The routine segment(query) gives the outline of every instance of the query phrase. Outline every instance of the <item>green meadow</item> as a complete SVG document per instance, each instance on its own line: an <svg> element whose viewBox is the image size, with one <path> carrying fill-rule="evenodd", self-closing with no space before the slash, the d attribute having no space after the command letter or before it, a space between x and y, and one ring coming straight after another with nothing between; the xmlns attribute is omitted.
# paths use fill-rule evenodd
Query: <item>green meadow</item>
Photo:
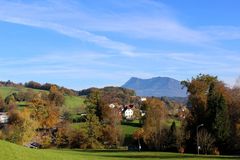
<svg viewBox="0 0 240 160"><path fill-rule="evenodd" d="M235 160L240 159L240 157L230 156L215 156L201 155L199 156L191 154L168 153L166 152L130 152L122 150L118 151L114 150L86 150L88 151L80 150L69 150L63 149L65 150L55 149L31 149L21 146L4 141L0 141L0 159L3 160L154 160L159 159L178 160L182 159L197 160L209 160L207 159L220 160L222 159L227 160Z"/></svg>
<svg viewBox="0 0 240 160"><path fill-rule="evenodd" d="M84 110L84 102L85 98L84 97L76 96L65 96L65 100L64 104L69 110L73 110L77 108L81 108L79 109ZM30 88L20 87L22 88L13 87L9 87L1 86L0 89L0 95L4 98L13 93L18 93L20 90L25 91ZM20 106L20 107L25 105L25 102L17 102L18 106ZM35 92L41 92L39 91L49 92L47 91L35 89L30 89L33 90Z"/></svg>

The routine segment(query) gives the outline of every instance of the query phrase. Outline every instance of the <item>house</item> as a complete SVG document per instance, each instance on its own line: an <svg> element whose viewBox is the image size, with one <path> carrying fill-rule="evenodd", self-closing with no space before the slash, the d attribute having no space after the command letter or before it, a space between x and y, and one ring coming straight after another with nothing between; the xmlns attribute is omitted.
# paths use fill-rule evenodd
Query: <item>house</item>
<svg viewBox="0 0 240 160"><path fill-rule="evenodd" d="M116 107L115 104L110 104L109 107L111 108L115 108Z"/></svg>
<svg viewBox="0 0 240 160"><path fill-rule="evenodd" d="M0 112L0 122L1 124L8 123L8 116L6 112Z"/></svg>
<svg viewBox="0 0 240 160"><path fill-rule="evenodd" d="M132 119L133 117L133 113L134 113L132 109L126 109L124 112L124 117L127 119Z"/></svg>
<svg viewBox="0 0 240 160"><path fill-rule="evenodd" d="M143 102L147 100L147 98L145 97L141 97L141 101Z"/></svg>
<svg viewBox="0 0 240 160"><path fill-rule="evenodd" d="M179 108L178 111L178 117L183 120L184 119L185 119L187 114L187 110L186 107L183 106Z"/></svg>
<svg viewBox="0 0 240 160"><path fill-rule="evenodd" d="M145 111L141 110L140 111L141 117L144 117L146 115Z"/></svg>

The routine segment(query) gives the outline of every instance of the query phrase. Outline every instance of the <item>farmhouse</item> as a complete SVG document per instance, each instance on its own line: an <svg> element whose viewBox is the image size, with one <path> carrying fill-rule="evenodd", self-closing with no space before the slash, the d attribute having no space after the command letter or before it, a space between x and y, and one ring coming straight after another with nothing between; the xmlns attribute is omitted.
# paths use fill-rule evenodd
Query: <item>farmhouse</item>
<svg viewBox="0 0 240 160"><path fill-rule="evenodd" d="M148 100L147 99L146 97L141 97L141 101L143 102Z"/></svg>
<svg viewBox="0 0 240 160"><path fill-rule="evenodd" d="M115 104L109 104L110 109L111 108L115 108L116 107Z"/></svg>
<svg viewBox="0 0 240 160"><path fill-rule="evenodd" d="M132 119L133 115L133 110L131 109L126 109L124 113L124 117L127 119Z"/></svg>
<svg viewBox="0 0 240 160"><path fill-rule="evenodd" d="M6 112L0 112L0 124L8 123L8 116Z"/></svg>

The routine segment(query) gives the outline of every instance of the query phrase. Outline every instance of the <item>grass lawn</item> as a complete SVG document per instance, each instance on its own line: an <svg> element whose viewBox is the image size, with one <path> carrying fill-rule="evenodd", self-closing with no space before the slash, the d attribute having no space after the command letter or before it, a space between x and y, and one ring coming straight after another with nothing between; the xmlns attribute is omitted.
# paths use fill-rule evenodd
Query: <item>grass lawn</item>
<svg viewBox="0 0 240 160"><path fill-rule="evenodd" d="M9 87L1 86L0 89L0 94L2 97L3 98L4 98L13 93L15 93L19 92L19 89L15 87Z"/></svg>
<svg viewBox="0 0 240 160"><path fill-rule="evenodd" d="M166 123L166 125L170 127L172 125L173 121L175 122L176 126L176 127L180 127L181 126L181 122L179 120L173 119L168 119Z"/></svg>
<svg viewBox="0 0 240 160"><path fill-rule="evenodd" d="M68 109L73 110L77 108L80 108L83 112L84 110L84 102L85 98L78 96L65 96L65 100L64 104Z"/></svg>
<svg viewBox="0 0 240 160"><path fill-rule="evenodd" d="M136 121L128 122L123 122L121 126L122 126L122 128L124 135L132 135L136 130L140 128L140 125L138 120L134 120Z"/></svg>
<svg viewBox="0 0 240 160"><path fill-rule="evenodd" d="M80 110L84 110L84 102L85 98L84 97L76 96L65 96L65 106L71 110L78 108L80 108ZM31 88L21 87L23 88L11 87L1 86L0 89L0 96L1 94L2 98L4 98L13 93L18 93L20 90L25 91ZM19 102L18 104L20 107L21 108L25 106L26 102ZM41 92L39 91L49 92L47 91L35 89L31 89L35 92Z"/></svg>
<svg viewBox="0 0 240 160"><path fill-rule="evenodd" d="M240 157L228 156L198 156L190 154L186 154L182 155L178 153L151 152L138 152L116 151L107 150L99 151L94 151L72 150L57 150L51 149L45 150L31 149L13 144L4 141L0 141L0 159L3 160L132 160L154 160L159 159L180 160L184 159L195 160L204 160L211 159L218 160L223 159L228 160L235 160L240 159Z"/></svg>

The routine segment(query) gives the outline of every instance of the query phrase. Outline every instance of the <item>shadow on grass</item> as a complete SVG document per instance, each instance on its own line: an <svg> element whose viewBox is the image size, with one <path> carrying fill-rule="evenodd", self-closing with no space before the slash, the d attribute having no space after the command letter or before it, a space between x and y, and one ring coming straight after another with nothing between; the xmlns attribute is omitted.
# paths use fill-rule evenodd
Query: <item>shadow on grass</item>
<svg viewBox="0 0 240 160"><path fill-rule="evenodd" d="M142 124L138 123L128 122L123 122L120 124L125 125L135 127L142 127Z"/></svg>
<svg viewBox="0 0 240 160"><path fill-rule="evenodd" d="M148 158L153 159L200 159L198 158L203 159L222 159L235 160L239 160L240 158L240 157L235 156L231 157L227 157L226 155L226 157L216 156L202 156L186 155L182 155L178 154L180 155L100 155L101 157L112 158L117 158L134 159L144 159Z"/></svg>
<svg viewBox="0 0 240 160"><path fill-rule="evenodd" d="M88 152L92 153L90 152L95 153L102 153L107 152L105 153L112 152L117 152L115 153L120 152L130 152L128 150L124 149L123 150L119 149L112 149L100 150L88 149L84 150L86 149L72 149L70 151L86 152Z"/></svg>
<svg viewBox="0 0 240 160"><path fill-rule="evenodd" d="M240 160L240 156L220 156L208 155L204 155L196 156L198 155L193 155L174 153L170 153L166 152L166 154L162 153L164 154L159 153L158 155L155 155L157 152L153 152L151 153L154 155L149 155L151 152L147 152L147 154L146 154L143 152L133 152L126 150L113 149L109 150L90 150L74 149L74 151L85 153L88 155L90 155L86 153L94 153L98 154L99 153L103 153L96 156L101 157L110 158L129 159L147 159L145 158L154 159L207 159L217 159L236 160ZM117 153L115 154L107 154L108 153ZM104 154L105 152L106 154Z"/></svg>

